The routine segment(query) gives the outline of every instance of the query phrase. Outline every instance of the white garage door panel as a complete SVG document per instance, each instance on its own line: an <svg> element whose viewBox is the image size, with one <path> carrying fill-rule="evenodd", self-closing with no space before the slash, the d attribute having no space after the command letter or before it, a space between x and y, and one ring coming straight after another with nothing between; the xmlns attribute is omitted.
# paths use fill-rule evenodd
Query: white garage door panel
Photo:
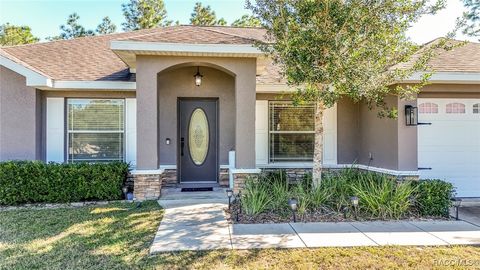
<svg viewBox="0 0 480 270"><path fill-rule="evenodd" d="M418 157L419 167L428 168L433 168L430 170L420 170L420 177L423 179L434 178L443 179L451 182L456 186L458 196L467 197L480 197L480 114L473 114L473 104L480 103L480 99L419 99L418 104L429 102L437 104L439 109L437 114L423 114L419 113L419 122L429 122L433 125L424 125L418 126ZM446 114L446 104L456 102L465 104L466 108L466 114Z"/></svg>

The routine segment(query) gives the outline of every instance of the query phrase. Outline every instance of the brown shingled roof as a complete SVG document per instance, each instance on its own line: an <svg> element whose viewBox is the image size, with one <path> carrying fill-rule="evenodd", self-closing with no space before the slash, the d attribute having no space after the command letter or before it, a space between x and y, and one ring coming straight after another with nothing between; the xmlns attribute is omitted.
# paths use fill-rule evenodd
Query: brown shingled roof
<svg viewBox="0 0 480 270"><path fill-rule="evenodd" d="M151 42L206 44L252 44L257 41L266 42L264 29L258 28L187 26L172 26L99 36L81 38L0 48L0 55L55 80L78 81L134 81L135 79L129 72L129 68L110 48L110 41L115 40ZM480 72L480 43L469 43L449 51L442 51L430 63L436 72ZM269 62L262 73L257 76L257 82L261 84L273 84L284 83L278 68Z"/></svg>
<svg viewBox="0 0 480 270"><path fill-rule="evenodd" d="M259 28L210 27L188 26L172 26L168 27L141 30L129 32L98 36L78 38L74 39L7 47L0 48L0 54L14 61L55 80L82 81L128 81L132 79L128 67L110 48L110 40L125 40L155 42L184 43L227 44L253 44L265 31ZM218 28L223 30L214 30Z"/></svg>
<svg viewBox="0 0 480 270"><path fill-rule="evenodd" d="M180 43L197 44L252 44L257 40L264 40L263 35L265 34L265 30L260 28L246 28L224 27L209 27L187 26L176 26L172 27L157 28L159 29L155 32L138 35L120 40L148 42Z"/></svg>
<svg viewBox="0 0 480 270"><path fill-rule="evenodd" d="M480 72L480 43L469 42L463 45L454 48L450 51L441 50L436 57L433 58L430 62L430 64L435 71L450 72ZM454 41L452 42L459 43L459 41Z"/></svg>

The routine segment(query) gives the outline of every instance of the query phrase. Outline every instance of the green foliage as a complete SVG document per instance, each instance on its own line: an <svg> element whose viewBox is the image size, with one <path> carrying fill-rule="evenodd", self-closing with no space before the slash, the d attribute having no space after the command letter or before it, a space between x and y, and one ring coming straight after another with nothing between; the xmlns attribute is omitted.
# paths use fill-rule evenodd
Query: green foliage
<svg viewBox="0 0 480 270"><path fill-rule="evenodd" d="M242 193L241 204L242 209L249 215L256 215L260 213L265 212L271 200L271 198L268 185L266 183L253 178L248 178L245 184L245 188Z"/></svg>
<svg viewBox="0 0 480 270"><path fill-rule="evenodd" d="M7 23L0 26L0 46L11 46L25 44L35 43L39 41L39 38L35 37L31 32L31 28L27 26L18 26Z"/></svg>
<svg viewBox="0 0 480 270"><path fill-rule="evenodd" d="M209 5L205 6L204 6L199 2L195 3L195 4L193 12L191 14L190 23L193 25L207 26L220 25L225 25L228 23L222 18L221 18L217 20L215 12L213 11Z"/></svg>
<svg viewBox="0 0 480 270"><path fill-rule="evenodd" d="M70 202L94 200L108 200L121 199L122 195L121 188L125 181L128 170L128 164L119 162L90 164L88 163L71 163L67 164L51 163L47 164L39 161L9 161L0 163L0 205L12 205L26 203L53 203Z"/></svg>
<svg viewBox="0 0 480 270"><path fill-rule="evenodd" d="M310 194L311 190L311 188L306 186L301 183L300 183L293 185L291 191L291 195L292 197L297 199L297 210L300 215L304 215L307 211L307 210L312 208L313 207L311 198Z"/></svg>
<svg viewBox="0 0 480 270"><path fill-rule="evenodd" d="M282 171L270 172L260 175L258 179L249 179L246 184L246 188L242 193L242 207L248 215L255 215L269 211L273 211L280 214L290 211L287 199L296 198L298 202L298 214L303 215L310 211L316 211L325 207L338 213L342 212L344 207L351 207L350 197L355 196L359 197L359 212L362 217L377 219L398 219L406 217L410 213L414 211L423 216L444 216L450 205L450 195L453 188L451 184L439 180L405 181L398 182L395 177L377 173L362 171L352 168L326 173L320 185L314 187L311 174L307 174L302 181L289 185L286 173Z"/></svg>
<svg viewBox="0 0 480 270"><path fill-rule="evenodd" d="M359 206L362 211L374 218L389 219L398 219L405 216L408 212L411 206L411 201L410 199L415 190L411 183L407 181L397 183L394 178L386 175L368 172L370 173L363 173L358 175L361 177L352 183L352 190L359 199L360 203Z"/></svg>
<svg viewBox="0 0 480 270"><path fill-rule="evenodd" d="M341 212L344 206L350 205L350 198L353 193L351 186L352 182L359 178L362 172L357 169L352 168L348 168L337 172L327 173L324 178L321 182L320 187L329 190L332 199L327 202L327 203L334 211Z"/></svg>
<svg viewBox="0 0 480 270"><path fill-rule="evenodd" d="M253 16L245 14L240 18L236 20L232 23L232 26L239 27L261 27L261 21L257 18Z"/></svg>
<svg viewBox="0 0 480 270"><path fill-rule="evenodd" d="M478 37L480 42L480 1L476 0L463 0L465 6L467 10L464 12L463 16L459 21L459 26L462 30L463 34L465 34L474 37Z"/></svg>
<svg viewBox="0 0 480 270"><path fill-rule="evenodd" d="M108 16L107 16L103 18L101 23L97 26L96 31L97 34L101 35L115 33L117 28L115 24L113 24L113 23Z"/></svg>
<svg viewBox="0 0 480 270"><path fill-rule="evenodd" d="M271 202L270 200L269 208L276 210L280 210L281 211L288 208L288 202L290 195L289 186L287 176L285 172L281 170L275 172L271 172L264 175L260 176L259 181L263 183L269 188L270 192Z"/></svg>
<svg viewBox="0 0 480 270"><path fill-rule="evenodd" d="M76 13L71 13L73 14L70 14L65 25L61 25L60 28L61 32L59 36L53 37L47 37L48 40L75 39L74 38L89 36L94 36L95 32L92 30L87 30L81 25L79 23L80 16Z"/></svg>
<svg viewBox="0 0 480 270"><path fill-rule="evenodd" d="M449 208L451 205L451 197L454 191L454 188L452 184L441 180L422 180L415 184L417 188L416 195L416 208L419 213L424 216L447 216Z"/></svg>
<svg viewBox="0 0 480 270"><path fill-rule="evenodd" d="M435 49L444 45L443 41L421 48L412 42L406 35L409 28L425 14L432 14L445 6L444 0L438 0L431 4L427 1L410 0L400 1L390 0L384 1L344 0L314 1L276 0L258 0L253 4L249 2L247 6L252 10L255 17L260 18L267 32L269 43L260 44L260 48L271 56L281 68L289 84L299 89L296 98L303 101L313 101L322 103L328 107L332 106L342 97L349 97L355 101L363 101L371 107L378 106L380 115L396 117L395 108L389 108L384 100L390 94L405 98L413 97L428 80L430 73L426 73L419 84L390 86L418 71L427 71L428 61L433 56ZM408 62L408 66L401 64Z"/></svg>
<svg viewBox="0 0 480 270"><path fill-rule="evenodd" d="M171 25L172 21L167 21L167 12L163 0L131 0L126 4L122 4L122 11L125 18L126 22L122 23L123 29L125 31L130 31L142 29L146 29L158 27Z"/></svg>

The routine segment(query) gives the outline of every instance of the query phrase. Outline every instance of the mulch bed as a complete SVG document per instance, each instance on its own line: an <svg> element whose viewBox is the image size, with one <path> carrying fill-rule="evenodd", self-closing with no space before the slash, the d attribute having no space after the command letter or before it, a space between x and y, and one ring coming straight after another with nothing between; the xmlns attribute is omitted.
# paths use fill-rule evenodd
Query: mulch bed
<svg viewBox="0 0 480 270"><path fill-rule="evenodd" d="M247 215L244 211L240 211L240 207L239 203L235 201L231 203L230 209L226 208L225 211L229 222L233 224L255 224L278 223L286 223L293 222L293 216L291 211L285 210L283 212L275 211L271 211L254 215ZM314 211L309 211L302 216L297 213L296 222L343 222L366 221L389 221L383 219L366 217L359 215L356 220L352 213L348 213L346 219L343 213L336 212L326 207L323 207ZM412 213L411 215L399 220L408 221L424 221L445 220L449 220L452 218L440 217L421 217Z"/></svg>

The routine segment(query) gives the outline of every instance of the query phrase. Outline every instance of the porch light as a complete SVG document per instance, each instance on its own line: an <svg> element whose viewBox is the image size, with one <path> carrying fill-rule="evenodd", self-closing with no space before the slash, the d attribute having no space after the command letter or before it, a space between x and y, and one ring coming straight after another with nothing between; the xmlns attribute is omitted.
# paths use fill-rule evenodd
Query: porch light
<svg viewBox="0 0 480 270"><path fill-rule="evenodd" d="M298 206L298 201L294 198L292 198L288 200L288 203L292 211L293 217L294 224L296 221L296 213Z"/></svg>
<svg viewBox="0 0 480 270"><path fill-rule="evenodd" d="M459 220L459 208L461 204L462 200L461 198L455 197L456 198L452 198L453 204L455 208L455 219L458 220Z"/></svg>
<svg viewBox="0 0 480 270"><path fill-rule="evenodd" d="M200 86L202 82L202 79L203 75L201 75L199 71L199 67L197 65L197 72L194 76L195 80L195 84L196 86Z"/></svg>
<svg viewBox="0 0 480 270"><path fill-rule="evenodd" d="M405 105L405 112L406 126L414 126L418 125L418 107L415 107L411 105Z"/></svg>

